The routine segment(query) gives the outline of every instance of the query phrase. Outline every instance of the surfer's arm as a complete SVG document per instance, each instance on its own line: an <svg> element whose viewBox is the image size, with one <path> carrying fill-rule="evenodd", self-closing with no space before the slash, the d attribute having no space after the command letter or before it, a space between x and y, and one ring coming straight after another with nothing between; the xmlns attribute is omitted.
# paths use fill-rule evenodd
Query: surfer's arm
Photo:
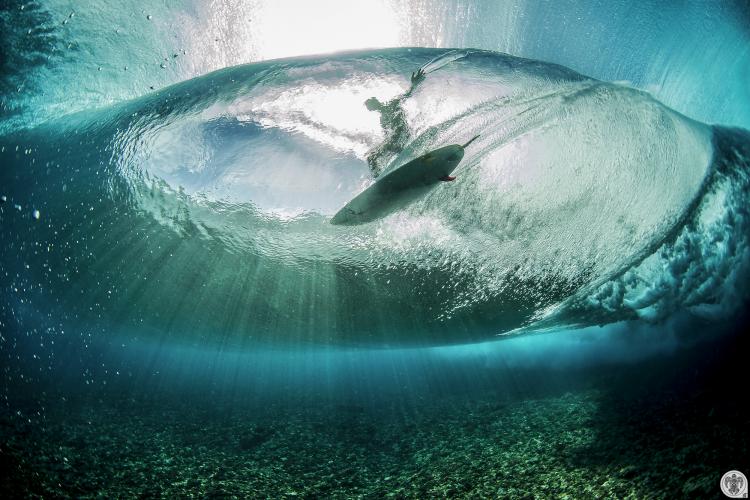
<svg viewBox="0 0 750 500"><path fill-rule="evenodd" d="M402 99L408 97L425 78L425 72L421 67L420 69L412 73L411 78L411 86L407 92L403 95Z"/></svg>
<svg viewBox="0 0 750 500"><path fill-rule="evenodd" d="M425 76L425 72L424 72L423 68L421 68L415 72L412 73L411 79L412 87L415 87L424 80Z"/></svg>

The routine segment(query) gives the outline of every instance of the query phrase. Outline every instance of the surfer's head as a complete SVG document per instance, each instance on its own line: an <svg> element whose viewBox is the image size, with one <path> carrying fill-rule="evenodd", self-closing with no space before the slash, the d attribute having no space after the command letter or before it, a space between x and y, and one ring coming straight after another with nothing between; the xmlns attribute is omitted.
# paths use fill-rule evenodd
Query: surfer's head
<svg viewBox="0 0 750 500"><path fill-rule="evenodd" d="M373 97L371 97L365 101L365 104L366 108L370 111L380 111L383 107L383 106L377 98Z"/></svg>

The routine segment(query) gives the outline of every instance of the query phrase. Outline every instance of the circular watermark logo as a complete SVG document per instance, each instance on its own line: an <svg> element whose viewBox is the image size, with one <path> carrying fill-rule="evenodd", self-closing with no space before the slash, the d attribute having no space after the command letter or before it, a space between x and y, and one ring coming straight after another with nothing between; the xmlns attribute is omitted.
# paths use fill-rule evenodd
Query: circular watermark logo
<svg viewBox="0 0 750 500"><path fill-rule="evenodd" d="M734 498L748 498L748 485L747 480L744 474L735 470L731 470L723 475L721 479L720 486L722 491L727 497Z"/></svg>

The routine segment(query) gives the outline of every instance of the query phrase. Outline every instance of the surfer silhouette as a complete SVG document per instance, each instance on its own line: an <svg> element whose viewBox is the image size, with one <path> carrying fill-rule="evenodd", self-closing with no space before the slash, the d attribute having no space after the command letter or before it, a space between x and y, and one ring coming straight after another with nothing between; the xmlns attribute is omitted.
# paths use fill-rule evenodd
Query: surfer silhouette
<svg viewBox="0 0 750 500"><path fill-rule="evenodd" d="M367 160L369 166L374 177L378 177L387 164L389 159L403 150L409 140L409 130L402 104L425 78L425 70L421 68L411 74L411 85L407 92L383 104L375 97L368 98L365 104L368 110L380 112L380 122L385 134L385 140L379 145L368 153Z"/></svg>

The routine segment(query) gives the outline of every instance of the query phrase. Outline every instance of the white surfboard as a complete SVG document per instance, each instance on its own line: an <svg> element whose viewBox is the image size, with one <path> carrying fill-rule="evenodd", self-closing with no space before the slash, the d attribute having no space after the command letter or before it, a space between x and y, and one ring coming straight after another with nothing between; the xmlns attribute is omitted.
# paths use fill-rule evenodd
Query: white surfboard
<svg viewBox="0 0 750 500"><path fill-rule="evenodd" d="M405 206L416 199L423 196L441 182L452 181L456 178L450 176L464 156L464 149L479 136L476 136L463 145L449 145L427 153L386 174L346 204L331 220L332 225L355 225L367 223L384 217Z"/></svg>

